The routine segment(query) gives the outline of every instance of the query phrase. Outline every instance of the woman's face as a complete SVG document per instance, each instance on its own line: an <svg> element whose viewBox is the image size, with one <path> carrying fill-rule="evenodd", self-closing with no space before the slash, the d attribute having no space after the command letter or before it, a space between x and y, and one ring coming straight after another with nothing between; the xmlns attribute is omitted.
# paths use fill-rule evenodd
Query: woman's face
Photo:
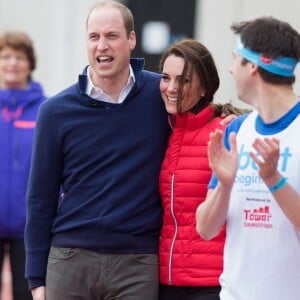
<svg viewBox="0 0 300 300"><path fill-rule="evenodd" d="M0 88L26 88L28 82L28 78L31 72L30 67L30 63L26 54L26 53L20 50L16 50L10 47L4 47L0 52Z"/></svg>
<svg viewBox="0 0 300 300"><path fill-rule="evenodd" d="M182 76L183 71L185 62L183 58L173 55L168 56L163 64L162 77L160 83L160 90L166 109L169 114L177 114L177 103L179 83ZM182 94L183 100L181 109L183 113L189 111L199 100L204 93L204 92L201 86L200 81L195 71L194 70L193 74L187 74L186 78L184 78L184 84Z"/></svg>

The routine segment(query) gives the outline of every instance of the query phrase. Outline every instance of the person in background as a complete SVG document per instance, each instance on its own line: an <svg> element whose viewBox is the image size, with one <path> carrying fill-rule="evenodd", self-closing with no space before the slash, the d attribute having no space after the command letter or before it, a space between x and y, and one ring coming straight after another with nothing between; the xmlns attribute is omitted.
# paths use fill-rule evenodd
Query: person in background
<svg viewBox="0 0 300 300"><path fill-rule="evenodd" d="M160 259L160 300L167 300L210 300L219 299L219 277L223 268L223 249L225 237L224 229L211 241L206 241L200 238L196 231L195 211L198 205L205 199L208 183L211 176L207 155L207 144L211 132L218 128L222 129L226 125L220 125L222 113L235 115L244 112L230 105L213 104L214 95L219 87L219 76L212 55L204 45L193 39L185 39L170 46L163 54L160 63L161 74L160 90L166 109L169 114L169 119L172 130L159 178L159 185L163 208L163 223L161 232L159 253Z"/></svg>
<svg viewBox="0 0 300 300"><path fill-rule="evenodd" d="M206 200L197 209L197 230L204 239L215 238L226 223L226 238L224 252L224 270L220 278L222 300L279 300L286 299L299 300L300 263L300 144L294 134L300 129L300 105L299 98L293 89L295 79L294 70L300 58L300 35L290 24L271 17L263 17L256 19L233 24L232 29L238 35L231 71L235 81L239 98L246 103L254 106L255 110L248 115L236 118L227 128L224 134L219 129L211 135L208 150L209 163L214 173Z"/></svg>
<svg viewBox="0 0 300 300"><path fill-rule="evenodd" d="M26 191L31 159L33 136L36 120L38 110L45 97L42 86L37 82L32 80L32 73L36 66L36 60L35 53L32 41L25 32L12 31L0 34L0 138L1 142L0 153L0 266L2 266L5 250L8 251L12 273L13 295L13 300L23 300L32 299L26 280L24 276L25 268L24 233L26 209L25 210L26 198Z"/></svg>
<svg viewBox="0 0 300 300"><path fill-rule="evenodd" d="M40 108L35 134L32 163L27 194L27 220L25 232L26 256L26 275L34 299L60 300L77 299L87 300L108 299L137 300L157 300L159 287L158 272L158 241L161 225L161 203L157 181L170 131L167 120L167 115L159 91L160 75L143 69L144 60L131 58L131 54L136 44L133 16L129 9L117 1L103 1L92 6L86 22L86 38L89 63L75 84L47 100Z"/></svg>

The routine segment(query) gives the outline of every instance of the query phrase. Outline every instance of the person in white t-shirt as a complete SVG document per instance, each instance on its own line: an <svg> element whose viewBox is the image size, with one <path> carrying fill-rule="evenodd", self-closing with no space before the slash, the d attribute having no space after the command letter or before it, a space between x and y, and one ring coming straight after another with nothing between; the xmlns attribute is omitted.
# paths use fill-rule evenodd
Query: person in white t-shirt
<svg viewBox="0 0 300 300"><path fill-rule="evenodd" d="M206 200L197 208L197 230L203 239L211 239L217 235L222 226L226 223L226 239L224 253L224 270L220 278L221 287L220 300L299 300L300 268L300 144L296 136L300 126L300 101L292 87L295 81L294 70L300 58L300 34L289 24L271 17L264 17L253 20L233 24L232 29L239 36L233 55L231 71L236 83L236 88L239 99L255 108L252 113L238 117L229 125L224 133L218 130L211 134L208 149L209 164L214 173L210 183Z"/></svg>

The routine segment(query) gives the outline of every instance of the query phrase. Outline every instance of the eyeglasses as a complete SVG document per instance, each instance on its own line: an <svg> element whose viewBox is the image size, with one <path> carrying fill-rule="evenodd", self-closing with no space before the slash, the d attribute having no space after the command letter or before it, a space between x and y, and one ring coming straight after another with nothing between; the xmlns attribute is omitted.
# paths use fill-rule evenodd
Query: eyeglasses
<svg viewBox="0 0 300 300"><path fill-rule="evenodd" d="M28 62L28 59L26 55L15 55L3 54L1 55L0 56L0 60L7 62L11 60L15 60L17 62Z"/></svg>

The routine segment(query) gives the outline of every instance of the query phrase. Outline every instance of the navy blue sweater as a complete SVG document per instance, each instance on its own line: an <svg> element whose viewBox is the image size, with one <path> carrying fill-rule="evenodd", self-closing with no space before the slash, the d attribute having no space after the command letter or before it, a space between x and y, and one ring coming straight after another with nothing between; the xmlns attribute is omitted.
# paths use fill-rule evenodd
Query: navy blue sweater
<svg viewBox="0 0 300 300"><path fill-rule="evenodd" d="M86 74L80 75L78 83L51 98L41 106L37 123L30 176L27 193L28 207L25 234L25 242L27 255L26 274L31 288L44 284L49 249L51 245L62 247L76 247L88 249L103 253L158 253L158 240L161 224L161 204L157 185L161 162L163 158L169 135L167 116L159 90L160 75L143 70L144 59L132 59L131 64L136 77L136 82L132 90L123 103L113 104L94 100L85 94L87 79Z"/></svg>

